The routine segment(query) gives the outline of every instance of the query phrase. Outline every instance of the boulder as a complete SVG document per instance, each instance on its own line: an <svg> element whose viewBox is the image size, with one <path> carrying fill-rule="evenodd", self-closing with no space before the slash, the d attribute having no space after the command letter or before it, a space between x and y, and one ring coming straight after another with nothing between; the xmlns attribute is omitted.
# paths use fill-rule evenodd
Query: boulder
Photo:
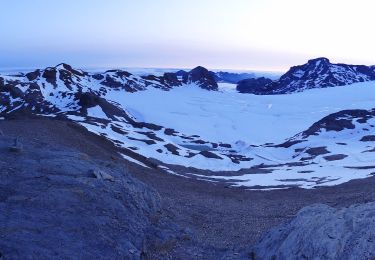
<svg viewBox="0 0 375 260"><path fill-rule="evenodd" d="M89 169L89 174L90 174L96 178L98 179L111 181L113 182L115 180L114 177L104 171L96 169L91 169L90 171Z"/></svg>
<svg viewBox="0 0 375 260"><path fill-rule="evenodd" d="M271 230L253 249L251 253L252 259L373 259L375 256L375 202L370 203L353 205L348 208L336 209L326 205L320 204L309 206L302 209L294 219Z"/></svg>

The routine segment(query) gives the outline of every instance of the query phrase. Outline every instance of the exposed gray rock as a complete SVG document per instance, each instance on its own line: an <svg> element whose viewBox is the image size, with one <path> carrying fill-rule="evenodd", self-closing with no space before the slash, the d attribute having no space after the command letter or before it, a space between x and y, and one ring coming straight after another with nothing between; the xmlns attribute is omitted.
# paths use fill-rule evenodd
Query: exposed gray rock
<svg viewBox="0 0 375 260"><path fill-rule="evenodd" d="M351 205L349 208L337 209L321 204L313 205L302 209L293 220L270 231L254 248L251 254L253 259L359 259L369 259L375 256L375 203Z"/></svg>
<svg viewBox="0 0 375 260"><path fill-rule="evenodd" d="M20 142L18 138L15 138L13 141L13 145L9 147L9 149L11 152L15 152L17 153L22 152L23 148L23 146L21 142Z"/></svg>
<svg viewBox="0 0 375 260"><path fill-rule="evenodd" d="M0 139L0 213L0 258L13 259L139 259L144 252L145 236L154 223L152 219L160 209L159 195L155 191L129 175L121 165L113 164L90 158L82 158L81 152L61 146L53 147L49 144L27 140L23 141L24 151L17 155L6 149L13 139L5 137ZM18 140L14 146L19 147Z"/></svg>
<svg viewBox="0 0 375 260"><path fill-rule="evenodd" d="M114 182L112 181L116 180L109 174L101 170L94 169L90 169L92 170L89 170L89 173L94 176L98 179L106 180Z"/></svg>

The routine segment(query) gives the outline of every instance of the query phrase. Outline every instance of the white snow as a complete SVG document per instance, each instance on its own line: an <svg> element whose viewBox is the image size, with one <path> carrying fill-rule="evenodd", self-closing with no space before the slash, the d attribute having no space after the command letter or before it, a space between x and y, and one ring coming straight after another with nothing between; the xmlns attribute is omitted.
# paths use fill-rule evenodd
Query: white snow
<svg viewBox="0 0 375 260"><path fill-rule="evenodd" d="M199 135L201 139L214 142L228 142L238 153L254 158L249 162L233 163L229 158L222 156L224 160L210 159L200 155L189 158L183 156L189 150L178 145L181 140L175 137L166 136L159 133L159 137L178 146L181 156L175 156L164 151L163 144L156 144L151 146L132 140L127 140L122 136L111 131L110 127L104 128L99 126L93 131L105 132L110 139L121 140L125 146L137 146L139 153L147 157L153 157L168 164L176 164L190 167L220 171L236 170L263 163L268 164L278 164L298 162L303 155L296 156L294 149L300 148L326 146L332 154L345 154L349 156L339 161L329 161L320 156L313 160L313 164L295 167L277 166L271 168L271 173L246 174L239 176L213 176L195 175L200 179L210 181L229 181L232 185L253 187L260 186L270 189L293 185L306 188L328 185L336 185L354 179L367 177L375 170L370 168L356 169L347 167L362 167L370 165L374 159L374 153L363 153L367 144L359 142L358 129L335 132L323 133L319 136L309 138L308 143L297 144L291 149L267 147L253 147L249 144L262 144L270 142L280 143L311 126L315 122L332 113L347 109L370 109L374 107L375 93L375 82L366 82L343 87L310 90L305 92L287 95L259 96L238 93L228 84L220 85L220 91L216 92L203 90L193 85L179 87L167 92L157 89L151 89L134 93L124 93L120 96L116 91L111 91L107 94L107 98L121 104L126 110L130 111L143 121L150 122L172 128L187 135ZM128 134L135 138L140 138L135 131ZM165 152L159 153L155 152L156 148L160 148ZM346 142L347 146L339 145L335 142ZM129 130L128 125L122 128Z"/></svg>
<svg viewBox="0 0 375 260"><path fill-rule="evenodd" d="M226 92L237 92L236 89L237 84L236 86L236 84L226 83L218 83L218 85L219 91Z"/></svg>
<svg viewBox="0 0 375 260"><path fill-rule="evenodd" d="M92 107L87 109L87 112L88 116L93 117L107 119L109 119L105 113L103 112L102 108L98 105L94 107Z"/></svg>
<svg viewBox="0 0 375 260"><path fill-rule="evenodd" d="M151 168L149 167L143 163L137 160L136 160L133 158L121 153L121 156L125 159L129 161L133 162L141 166L147 168Z"/></svg>
<svg viewBox="0 0 375 260"><path fill-rule="evenodd" d="M206 140L233 143L240 140L253 144L261 144L269 142L280 142L306 129L315 122L332 113L345 109L369 109L374 107L375 93L375 82L365 82L342 87L309 90L304 92L286 95L279 95L259 96L248 94L242 94L234 92L219 92L207 91L194 86L186 86L173 89L167 92L157 89L150 89L133 93L124 93L120 95L114 91L108 93L108 98L121 104L126 110L131 111L146 121L169 127L186 134L197 134Z"/></svg>
<svg viewBox="0 0 375 260"><path fill-rule="evenodd" d="M80 116L72 115L67 115L68 118L75 121L79 122L80 121L85 121L85 118Z"/></svg>

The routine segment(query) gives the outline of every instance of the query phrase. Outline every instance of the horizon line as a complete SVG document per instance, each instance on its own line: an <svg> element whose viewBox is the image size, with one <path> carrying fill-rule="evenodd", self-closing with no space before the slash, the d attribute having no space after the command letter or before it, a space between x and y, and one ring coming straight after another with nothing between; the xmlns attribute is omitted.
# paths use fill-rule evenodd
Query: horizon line
<svg viewBox="0 0 375 260"><path fill-rule="evenodd" d="M198 65L189 67L167 66L163 67L153 66L120 66L113 65L99 66L85 65L87 66L78 66L72 65L67 62L60 62L55 65L49 66L34 66L12 67L0 67L0 72L19 72L34 71L38 69L52 68L57 66L61 64L65 64L69 65L73 68L90 71L97 70L108 70L115 69L128 70L126 69L135 70L140 69L150 70L154 69L158 70L190 70L196 67L201 66L208 69L208 70L213 71L219 72L220 71L229 72L233 71L234 72L259 72L280 73L284 73L289 69L274 69L266 68L268 69L256 68L213 68L208 66Z"/></svg>

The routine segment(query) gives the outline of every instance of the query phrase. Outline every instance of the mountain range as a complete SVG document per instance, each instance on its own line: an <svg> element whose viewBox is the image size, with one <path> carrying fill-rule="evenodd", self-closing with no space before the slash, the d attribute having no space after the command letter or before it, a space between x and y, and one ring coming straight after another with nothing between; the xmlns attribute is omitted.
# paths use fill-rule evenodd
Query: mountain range
<svg viewBox="0 0 375 260"><path fill-rule="evenodd" d="M274 188L296 186L310 188L315 186L340 183L348 180L347 172L353 169L359 171L354 178L363 178L372 172L367 163L374 159L373 136L371 132L375 124L374 106L366 100L373 94L374 67L330 63L328 59L318 58L300 66L293 67L277 81L264 78L246 79L238 84L239 93L228 93L220 90L220 83L210 71L200 66L188 71L165 73L159 76L151 75L138 76L122 70L109 70L102 73L89 73L64 64L27 73L0 76L0 117L7 119L23 115L41 116L73 121L90 131L109 140L121 149L122 156L128 160L146 167L158 167L169 173L192 178L214 181L218 178L231 184L262 188ZM321 89L319 93L306 92L301 96L277 94L290 94L316 88ZM212 171L229 172L222 175L211 177ZM268 182L261 178L264 172L268 173ZM261 96L250 96L241 93L253 93ZM332 102L340 94L342 99ZM240 84L252 86L249 90ZM286 173L285 177L280 179L280 173ZM310 173L300 177L301 172ZM327 174L334 171L337 175Z"/></svg>

